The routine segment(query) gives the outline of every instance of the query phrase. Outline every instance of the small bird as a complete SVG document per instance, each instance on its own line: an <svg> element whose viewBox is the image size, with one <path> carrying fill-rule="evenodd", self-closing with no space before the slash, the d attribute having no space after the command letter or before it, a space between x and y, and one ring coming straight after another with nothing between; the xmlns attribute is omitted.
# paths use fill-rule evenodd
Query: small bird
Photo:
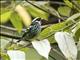
<svg viewBox="0 0 80 60"><path fill-rule="evenodd" d="M20 40L26 40L24 41L29 40L35 37L40 33L41 29L41 18L37 18L39 17L35 18L32 22L32 23L27 32L25 32Z"/></svg>

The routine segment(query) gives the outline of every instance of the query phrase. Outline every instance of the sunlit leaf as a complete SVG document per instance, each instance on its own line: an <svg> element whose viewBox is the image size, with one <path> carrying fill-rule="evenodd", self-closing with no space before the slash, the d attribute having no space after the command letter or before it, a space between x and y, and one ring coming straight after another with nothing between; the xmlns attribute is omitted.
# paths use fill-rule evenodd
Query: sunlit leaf
<svg viewBox="0 0 80 60"><path fill-rule="evenodd" d="M18 14L14 12L11 16L10 19L10 20L12 24L17 30L19 32L21 32L22 28L22 22L20 16L18 16Z"/></svg>
<svg viewBox="0 0 80 60"><path fill-rule="evenodd" d="M58 32L56 33L55 34L55 38L57 42L60 49L66 58L69 60L69 59L76 60L77 56L77 47L76 46L73 38L69 33L65 32Z"/></svg>
<svg viewBox="0 0 80 60"><path fill-rule="evenodd" d="M51 48L50 45L49 41L46 39L45 39L41 41L32 41L32 44L33 46L39 54L47 59L48 59L48 56Z"/></svg>
<svg viewBox="0 0 80 60"><path fill-rule="evenodd" d="M9 54L10 60L25 60L25 53L23 51L17 50L8 50L7 52L8 56Z"/></svg>
<svg viewBox="0 0 80 60"><path fill-rule="evenodd" d="M45 5L39 4L38 2L36 3L35 1L34 5L35 3L38 7L39 5L39 9L40 8L48 12L49 12L55 16L59 17L60 19L60 16L57 10L50 6L48 1L46 1L42 2L44 1L39 1L44 4L45 3Z"/></svg>
<svg viewBox="0 0 80 60"><path fill-rule="evenodd" d="M63 0L67 6L68 6L72 8L73 6L73 4L68 0Z"/></svg>
<svg viewBox="0 0 80 60"><path fill-rule="evenodd" d="M29 13L34 17L38 17L42 18L46 20L48 20L49 14L33 6L29 4L26 8Z"/></svg>
<svg viewBox="0 0 80 60"><path fill-rule="evenodd" d="M29 27L31 24L31 18L29 14L25 9L25 8L20 5L17 5L15 9L16 13L17 11L18 13L22 19L22 20L26 27Z"/></svg>
<svg viewBox="0 0 80 60"><path fill-rule="evenodd" d="M8 11L4 13L3 13L0 15L1 19L0 18L0 23L4 23L8 21L11 15L12 11Z"/></svg>
<svg viewBox="0 0 80 60"><path fill-rule="evenodd" d="M62 6L58 8L58 11L61 15L66 16L70 16L71 8L70 8L66 6Z"/></svg>
<svg viewBox="0 0 80 60"><path fill-rule="evenodd" d="M61 22L63 23L54 24L49 27L45 28L40 34L38 38L42 40L46 37L50 36L50 35L58 30L59 30L64 27L65 27L65 22ZM49 39L50 39L50 38L49 37Z"/></svg>

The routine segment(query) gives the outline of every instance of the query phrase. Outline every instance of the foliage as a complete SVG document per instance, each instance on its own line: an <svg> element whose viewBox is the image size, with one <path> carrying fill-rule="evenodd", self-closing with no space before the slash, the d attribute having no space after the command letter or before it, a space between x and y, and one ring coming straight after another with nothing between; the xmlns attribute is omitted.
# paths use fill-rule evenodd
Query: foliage
<svg viewBox="0 0 80 60"><path fill-rule="evenodd" d="M10 4L6 6L7 7L1 6L1 10L0 14L1 18L0 25L5 25L9 23L10 24L11 22L12 29L14 26L14 30L13 31L15 31L21 35L19 36L22 36L23 30L28 31L29 27L31 27L32 21L34 18L38 17L42 18L42 23L41 27L42 29L40 33L39 32L38 36L34 36L36 37L31 40L33 41L27 40L29 41L22 40L19 42L17 42L17 39L13 39L3 36L0 36L1 37L0 41L2 42L0 43L1 47L0 50L1 56L0 58L3 60L10 60L11 57L7 54L7 51L11 50L14 51L14 50L17 51L17 50L22 51L25 53L26 57L25 59L28 60L80 60L80 1L78 0L76 0L74 3L74 0L71 1L67 0L63 0L63 2L58 2L59 7L54 7L56 4L52 6L50 4L48 1L42 1L44 3L41 3L41 1L22 1L22 0L20 1L8 1L12 4ZM6 2L4 2L0 1L0 4L4 4L5 3L6 5ZM64 5L59 5L59 3L61 3ZM2 29L0 34L1 35L1 33L3 33ZM51 20L53 23L49 23ZM7 30L3 30L5 31L8 33ZM55 23L54 21L59 21ZM53 2L55 3L55 1L50 1ZM13 35L14 37L15 33ZM46 40L46 41L43 40L47 39ZM57 18L56 20L54 19ZM68 53L65 52L67 51ZM46 23L47 21L48 23ZM14 33L12 32L10 32L12 33ZM10 34L8 34L6 34L8 35ZM52 17L52 20L51 19Z"/></svg>

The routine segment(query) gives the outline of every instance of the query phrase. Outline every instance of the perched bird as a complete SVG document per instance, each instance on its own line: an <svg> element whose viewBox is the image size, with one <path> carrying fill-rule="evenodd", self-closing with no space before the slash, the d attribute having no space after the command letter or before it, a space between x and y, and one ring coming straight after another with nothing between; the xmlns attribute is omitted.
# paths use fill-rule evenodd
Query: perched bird
<svg viewBox="0 0 80 60"><path fill-rule="evenodd" d="M35 37L40 33L41 29L41 18L35 18L32 22L32 23L27 32L24 33L21 39L22 40L26 40L24 41L31 39Z"/></svg>

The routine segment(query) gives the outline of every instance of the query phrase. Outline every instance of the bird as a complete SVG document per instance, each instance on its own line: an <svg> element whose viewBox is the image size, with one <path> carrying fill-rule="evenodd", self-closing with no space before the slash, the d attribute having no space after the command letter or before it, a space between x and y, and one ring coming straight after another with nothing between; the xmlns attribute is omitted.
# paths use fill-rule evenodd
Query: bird
<svg viewBox="0 0 80 60"><path fill-rule="evenodd" d="M37 17L38 18L33 19L32 23L25 33L23 35L19 41L23 40L26 41L31 39L37 36L41 31L41 18Z"/></svg>

